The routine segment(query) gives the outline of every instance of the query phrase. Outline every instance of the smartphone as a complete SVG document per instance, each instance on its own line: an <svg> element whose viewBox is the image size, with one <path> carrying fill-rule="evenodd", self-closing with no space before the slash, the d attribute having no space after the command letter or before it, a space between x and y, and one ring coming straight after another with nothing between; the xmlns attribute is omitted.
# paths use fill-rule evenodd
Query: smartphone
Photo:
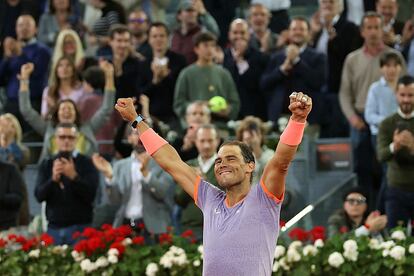
<svg viewBox="0 0 414 276"><path fill-rule="evenodd" d="M72 157L72 153L67 151L60 151L62 152L58 152L57 156L56 154L56 159L64 158L68 160L70 160Z"/></svg>

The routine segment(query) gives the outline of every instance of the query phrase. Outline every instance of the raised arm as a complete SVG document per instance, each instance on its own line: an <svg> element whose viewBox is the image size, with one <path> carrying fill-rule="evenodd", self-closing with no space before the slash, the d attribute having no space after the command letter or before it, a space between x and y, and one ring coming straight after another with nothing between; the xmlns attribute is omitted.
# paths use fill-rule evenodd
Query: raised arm
<svg viewBox="0 0 414 276"><path fill-rule="evenodd" d="M294 157L303 135L303 132L307 117L312 107L312 99L301 92L298 93L294 92L290 95L290 101L289 110L293 113L288 124L281 136L274 155L265 168L263 173L262 180L268 191L279 199L283 196L285 188L285 181L289 166Z"/></svg>
<svg viewBox="0 0 414 276"><path fill-rule="evenodd" d="M153 132L153 130L143 121L142 121L136 125L142 142L147 151L160 166L164 170L171 175L174 179L190 196L194 198L194 184L198 177L194 170L184 162L180 158L176 150L163 139ZM117 100L115 108L126 121L133 122L138 116L136 112L131 98L121 98Z"/></svg>

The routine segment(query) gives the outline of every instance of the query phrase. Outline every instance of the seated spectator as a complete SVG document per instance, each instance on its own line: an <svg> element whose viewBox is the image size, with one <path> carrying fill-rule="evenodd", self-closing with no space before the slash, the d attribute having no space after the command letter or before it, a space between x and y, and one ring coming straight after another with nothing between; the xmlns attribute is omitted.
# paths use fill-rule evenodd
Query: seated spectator
<svg viewBox="0 0 414 276"><path fill-rule="evenodd" d="M371 133L371 138L374 149L376 149L377 143L377 137L379 124L387 117L396 112L398 108L398 105L396 97L396 92L398 80L402 69L402 61L400 56L392 52L387 52L382 55L380 59L380 67L382 76L380 80L373 83L369 89L364 112L365 120L369 125Z"/></svg>
<svg viewBox="0 0 414 276"><path fill-rule="evenodd" d="M258 3L252 3L249 8L249 14L248 19L251 30L250 45L255 49L267 54L271 54L282 47L287 43L287 31L281 31L280 36L276 33L272 32L269 28L269 24L271 17L270 11L262 4Z"/></svg>
<svg viewBox="0 0 414 276"><path fill-rule="evenodd" d="M269 149L265 144L266 129L263 123L258 117L248 116L242 120L239 126L236 131L237 140L241 141L247 144L252 150L255 157L256 163L255 171L254 171L252 184L258 184L260 180L260 176L262 175L264 168L267 163L272 157L274 154L274 150Z"/></svg>
<svg viewBox="0 0 414 276"><path fill-rule="evenodd" d="M23 202L24 198L25 184L22 176L18 169L14 165L0 161L0 207L0 231L7 230L11 227L17 226L18 222L19 212Z"/></svg>
<svg viewBox="0 0 414 276"><path fill-rule="evenodd" d="M399 107L397 112L384 119L379 127L378 136L378 159L383 162L387 162L387 180L388 186L385 191L385 209L388 216L388 228L391 229L397 226L401 226L406 227L407 223L413 221L414 217L414 114L414 77L407 75L402 77L399 81L396 95Z"/></svg>
<svg viewBox="0 0 414 276"><path fill-rule="evenodd" d="M397 47L401 42L401 37L404 26L404 22L397 20L398 6L398 0L378 0L376 3L376 11L382 16L384 21L383 30L383 40L385 44L391 47Z"/></svg>
<svg viewBox="0 0 414 276"><path fill-rule="evenodd" d="M176 83L173 106L176 114L179 118L183 118L188 104L196 100L209 101L212 97L217 96L222 97L221 101L225 101L226 104L220 105L219 108L212 110L212 115L215 124L223 128L226 122L231 119L236 119L238 115L240 107L240 99L234 82L229 72L220 66L213 63L213 52L215 51L216 39L212 33L199 33L195 38L195 51L198 57L197 62L183 69L178 78Z"/></svg>
<svg viewBox="0 0 414 276"><path fill-rule="evenodd" d="M148 31L151 23L146 13L142 10L135 10L130 13L128 17L128 29L130 30L132 37L132 44L134 49L145 57L148 58L151 54L151 48L148 42Z"/></svg>
<svg viewBox="0 0 414 276"><path fill-rule="evenodd" d="M205 8L202 0L182 0L179 5L176 18L179 23L179 27L173 33L171 41L171 50L186 57L187 64L191 64L198 59L194 50L195 45L194 40L196 35L203 31L208 31L219 37L219 29L215 20L208 12Z"/></svg>
<svg viewBox="0 0 414 276"><path fill-rule="evenodd" d="M62 57L57 61L55 69L52 73L53 75L52 79L54 80L49 86L44 89L42 98L41 115L45 118L49 116L50 111L53 111L56 107L57 102L62 99L70 99L77 103L82 96L84 92L82 86L76 67L72 60L66 57Z"/></svg>
<svg viewBox="0 0 414 276"><path fill-rule="evenodd" d="M218 132L214 126L214 125L208 124L199 126L196 132L195 144L199 155L195 158L187 161L186 163L192 167L197 171L197 174L210 183L218 187L218 184L214 172L214 165L217 154L217 150L220 143L220 138ZM176 186L175 201L182 209L180 224L181 231L192 230L197 241L202 241L203 215L200 209L196 205L193 199L179 186Z"/></svg>
<svg viewBox="0 0 414 276"><path fill-rule="evenodd" d="M48 11L42 14L40 18L39 26L38 31L38 40L45 44L51 48L53 48L55 44L56 38L59 32L66 29L72 29L80 31L81 27L80 19L73 10L72 12L73 7L70 0L49 0L49 4Z"/></svg>
<svg viewBox="0 0 414 276"><path fill-rule="evenodd" d="M144 236L147 242L153 239L157 240L157 235L167 232L167 227L171 225L171 216L173 200L171 193L175 187L175 183L171 176L160 168L158 165L145 150L139 138L138 130L128 127L128 143L132 146L133 150L130 156L116 162L112 168L111 164L99 155L94 155L93 160L94 164L99 171L103 173L107 185L108 195L111 201L120 204L113 223L115 228L123 224L130 225L135 232ZM142 230L142 223L144 227Z"/></svg>
<svg viewBox="0 0 414 276"><path fill-rule="evenodd" d="M30 62L35 65L35 69L32 74L30 80L31 101L33 106L36 110L40 110L42 94L47 82L48 70L50 55L49 49L41 43L37 42L35 37L36 33L36 23L32 16L28 15L23 15L18 18L16 25L17 40L10 37L6 38L3 45L4 51L4 55L0 65L0 86L5 86L7 101L3 111L11 113L17 117L20 122L25 122L19 112L18 100L19 82L17 78L20 71L20 67L24 64ZM23 128L24 132L28 130L28 126L24 123Z"/></svg>
<svg viewBox="0 0 414 276"><path fill-rule="evenodd" d="M84 67L85 55L82 43L78 35L75 31L71 30L62 30L57 37L55 46L53 52L52 59L51 68L50 72L55 72L56 64L62 57L66 57L70 59L75 65L79 72ZM53 83L55 74L51 73L49 77L49 83Z"/></svg>
<svg viewBox="0 0 414 276"><path fill-rule="evenodd" d="M52 236L56 245L60 245L64 244L73 245L75 241L72 235L77 231L82 232L85 227L89 226L92 221L93 207L93 203L98 185L99 177L98 172L95 168L90 158L77 152L76 149L76 144L79 137L79 133L76 124L62 123L56 126L54 138L57 146L58 153L50 158L43 160L39 167L38 173L38 177L35 190L35 197L40 202L46 201L46 215L48 222L48 228L47 233Z"/></svg>
<svg viewBox="0 0 414 276"><path fill-rule="evenodd" d="M378 211L368 212L367 195L360 187L352 187L343 196L343 208L336 211L328 218L328 236L330 237L336 234L344 233L354 231L356 236L367 235L376 235L385 228L387 221L387 215L380 215Z"/></svg>
<svg viewBox="0 0 414 276"><path fill-rule="evenodd" d="M270 11L271 15L270 19L269 28L274 32L279 34L288 28L290 21L290 17L288 11L291 6L291 1L289 0L272 1L266 0L251 0L252 4L260 4L266 7Z"/></svg>
<svg viewBox="0 0 414 276"><path fill-rule="evenodd" d="M48 119L43 118L37 111L32 108L29 99L29 87L28 80L33 70L33 64L26 64L22 66L20 77L21 80L19 101L20 111L23 115L25 119L38 133L44 137L42 151L40 160L47 157L53 156L57 151L56 145L53 140L56 125L60 123L69 123L76 124L79 129L79 138L76 148L79 152L88 156L97 151L97 143L94 135L107 120L112 111L115 100L115 91L113 77L113 67L110 63L101 60L101 68L108 73L106 75L104 98L103 103L99 109L88 122L81 123L81 117L75 103L69 99L59 101Z"/></svg>

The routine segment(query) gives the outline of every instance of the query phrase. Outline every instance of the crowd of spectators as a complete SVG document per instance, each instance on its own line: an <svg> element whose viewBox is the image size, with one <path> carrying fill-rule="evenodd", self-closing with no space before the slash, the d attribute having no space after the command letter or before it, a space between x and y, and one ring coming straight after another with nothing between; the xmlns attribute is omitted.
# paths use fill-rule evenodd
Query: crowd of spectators
<svg viewBox="0 0 414 276"><path fill-rule="evenodd" d="M142 0L138 1L98 0L0 0L0 229L29 224L28 192L21 174L30 160L39 163L34 197L44 205L43 229L53 236L56 243L73 243L72 233L90 225L99 226L104 223L129 224L150 242L172 225L177 232L192 228L198 240L202 239L202 215L190 198L146 153L135 132L112 109L117 98L133 97L138 112L174 146L182 158L210 183L216 184L213 167L218 146L231 135L251 146L256 159L254 185L274 150L266 146L266 133L277 130L278 119L289 116L288 107L289 94L294 91L302 91L312 97L314 105L308 121L308 134L315 138L349 137L358 187L344 194L344 206L329 219L329 233L334 234L345 230L363 234L381 235L386 227L404 226L414 219L414 99L414 17L404 12L414 8L410 1L384 0L317 0L317 11L310 17L290 15L292 1L256 0L233 1L191 0ZM23 144L27 141L43 142L40 155ZM110 145L98 145L101 140L114 140Z"/></svg>

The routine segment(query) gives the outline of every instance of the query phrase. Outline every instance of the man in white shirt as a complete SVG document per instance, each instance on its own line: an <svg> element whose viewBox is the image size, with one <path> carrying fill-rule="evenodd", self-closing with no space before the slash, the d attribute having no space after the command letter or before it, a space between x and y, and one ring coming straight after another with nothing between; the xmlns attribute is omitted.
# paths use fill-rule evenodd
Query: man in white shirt
<svg viewBox="0 0 414 276"><path fill-rule="evenodd" d="M288 10L291 6L291 1L289 0L277 0L279 1L271 0L254 0L250 2L253 4L259 3L266 7L271 13L271 18L270 22L269 27L273 32L279 33L288 28L290 20L288 12Z"/></svg>

